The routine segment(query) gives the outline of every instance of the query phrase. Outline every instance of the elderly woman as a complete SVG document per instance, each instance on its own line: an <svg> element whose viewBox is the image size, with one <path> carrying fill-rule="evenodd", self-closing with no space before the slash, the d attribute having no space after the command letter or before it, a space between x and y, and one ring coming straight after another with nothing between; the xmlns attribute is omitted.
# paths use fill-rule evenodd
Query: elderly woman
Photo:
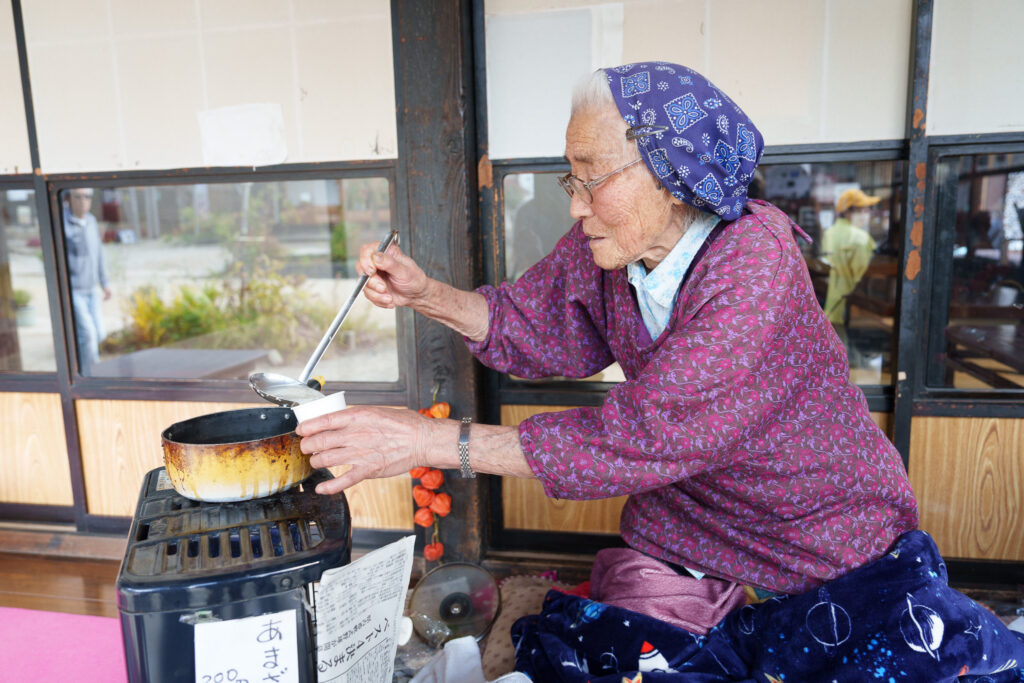
<svg viewBox="0 0 1024 683"><path fill-rule="evenodd" d="M711 603L740 607L742 586L783 595L808 591L885 555L901 535L917 527L916 503L898 453L872 421L862 392L851 383L843 346L817 303L789 218L774 206L745 197L764 146L758 129L734 102L698 73L675 64L652 62L598 71L575 91L564 151L572 171L559 181L569 195L574 225L549 254L514 283L463 292L430 278L396 247L381 255L364 246L359 267L370 276L365 295L379 307L407 306L462 333L475 356L487 366L522 377L589 376L617 360L627 379L609 391L603 405L534 416L516 427L475 425L468 432L468 461L460 458L460 422L423 419L414 412L357 407L303 424L299 430L314 466L352 465L350 470L317 489L335 493L364 479L396 475L421 465L540 479L548 497L583 500L629 494L619 525L626 544L697 587L677 589L706 598L688 628L702 634L724 616Z"/></svg>

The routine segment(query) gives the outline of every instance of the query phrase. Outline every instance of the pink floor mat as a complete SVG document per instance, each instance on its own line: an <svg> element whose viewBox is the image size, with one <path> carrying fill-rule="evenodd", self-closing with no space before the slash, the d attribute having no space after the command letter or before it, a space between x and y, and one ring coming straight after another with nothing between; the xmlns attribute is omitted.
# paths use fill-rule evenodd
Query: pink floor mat
<svg viewBox="0 0 1024 683"><path fill-rule="evenodd" d="M43 683L73 681L77 683L121 683L127 680L124 652L119 621L113 618L69 614L14 608L0 607L0 680L13 683Z"/></svg>

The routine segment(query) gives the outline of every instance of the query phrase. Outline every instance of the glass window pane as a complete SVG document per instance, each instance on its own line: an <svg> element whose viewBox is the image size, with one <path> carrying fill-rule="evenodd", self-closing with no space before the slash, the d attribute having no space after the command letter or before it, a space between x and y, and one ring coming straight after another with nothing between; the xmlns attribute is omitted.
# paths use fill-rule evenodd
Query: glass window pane
<svg viewBox="0 0 1024 683"><path fill-rule="evenodd" d="M956 157L942 161L938 170L941 186L937 214L938 243L940 251L936 266L935 295L944 305L932 305L939 315L944 315L941 336L932 341L940 347L928 372L929 385L967 389L1024 389L1024 260L1022 256L1022 224L1024 220L1024 154L993 154Z"/></svg>
<svg viewBox="0 0 1024 683"><path fill-rule="evenodd" d="M574 222L570 215L568 198L556 180L562 173L516 173L505 175L503 183L504 202L505 252L505 267L506 279L511 282L519 278L526 269L551 252L559 239L570 229Z"/></svg>
<svg viewBox="0 0 1024 683"><path fill-rule="evenodd" d="M574 222L570 215L568 197L555 180L565 172L546 172L542 173L518 173L506 175L503 182L505 234L504 238L506 279L511 282L516 280L531 266L552 251L558 241L572 226ZM620 382L625 380L619 364L615 363L596 375L580 380L587 381Z"/></svg>
<svg viewBox="0 0 1024 683"><path fill-rule="evenodd" d="M387 178L357 178L77 189L63 191L65 244L73 292L77 351L82 373L88 376L169 378L243 378L256 369L297 377L358 278L353 265L361 243L379 240L391 229L390 190ZM398 371L395 312L376 308L360 297L315 371L330 381L397 381Z"/></svg>
<svg viewBox="0 0 1024 683"><path fill-rule="evenodd" d="M810 244L799 240L819 301L846 347L850 363L851 381L861 385L890 385L895 336L894 317L898 277L898 248L902 238L902 161L868 161L813 164L762 164L758 172L758 179L751 187L751 197L767 199L787 213L814 241ZM875 202L870 206L837 207L837 200L848 190L859 190L866 198L856 203ZM836 208L845 208L841 215Z"/></svg>
<svg viewBox="0 0 1024 683"><path fill-rule="evenodd" d="M767 199L788 213L813 239L813 244L801 243L819 301L846 346L851 366L851 380L860 385L889 385L895 339L894 318L898 277L898 249L902 233L902 161L874 161L820 164L762 165L750 196ZM504 177L505 272L511 282L550 251L573 222L568 213L568 199L555 180L560 173L513 173ZM845 191L856 189L866 194L875 205L840 218L836 211L836 201ZM621 370L612 365L599 379L606 381L622 381Z"/></svg>
<svg viewBox="0 0 1024 683"><path fill-rule="evenodd" d="M34 191L28 189L0 189L0 372L10 373L27 372L55 372L56 367L48 291L44 270L39 225L36 212Z"/></svg>

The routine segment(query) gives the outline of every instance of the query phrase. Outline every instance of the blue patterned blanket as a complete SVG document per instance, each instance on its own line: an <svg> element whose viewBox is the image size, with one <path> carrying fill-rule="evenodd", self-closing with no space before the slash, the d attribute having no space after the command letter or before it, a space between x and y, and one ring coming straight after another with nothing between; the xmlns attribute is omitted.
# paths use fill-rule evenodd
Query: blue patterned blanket
<svg viewBox="0 0 1024 683"><path fill-rule="evenodd" d="M696 682L745 681L764 683L829 681L932 682L964 680L997 683L1024 680L1024 636L1009 630L994 614L947 584L946 568L930 536L916 530L903 535L889 554L817 589L800 595L778 597L734 611L704 637L637 613L554 591L547 595L542 613L519 619L511 634L516 648L516 668L535 680L601 683L676 681Z"/></svg>

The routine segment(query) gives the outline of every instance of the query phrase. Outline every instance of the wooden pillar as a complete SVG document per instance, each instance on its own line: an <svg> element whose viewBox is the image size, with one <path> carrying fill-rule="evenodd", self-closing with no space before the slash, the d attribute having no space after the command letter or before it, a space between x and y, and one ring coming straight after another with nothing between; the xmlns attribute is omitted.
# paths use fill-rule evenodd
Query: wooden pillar
<svg viewBox="0 0 1024 683"><path fill-rule="evenodd" d="M901 454L905 466L909 466L911 416L915 394L923 384L921 346L924 342L921 282L926 252L923 245L928 157L928 141L926 135L926 122L933 0L915 0L912 24L912 41L906 129L909 146L906 174L905 225L902 254L903 258L897 317L899 322L893 424L893 442Z"/></svg>
<svg viewBox="0 0 1024 683"><path fill-rule="evenodd" d="M462 289L471 289L479 283L480 261L475 169L475 140L471 16L469 0L391 0L398 135L397 210L408 227L409 240L404 247L428 275ZM416 353L409 400L419 407L429 406L433 395L452 404L452 417L471 416L475 418L480 414L480 370L460 337L441 325L416 314L412 322ZM486 476L463 481L457 471L447 471L445 488L453 497L452 513L439 524L446 560L481 561L485 548Z"/></svg>

